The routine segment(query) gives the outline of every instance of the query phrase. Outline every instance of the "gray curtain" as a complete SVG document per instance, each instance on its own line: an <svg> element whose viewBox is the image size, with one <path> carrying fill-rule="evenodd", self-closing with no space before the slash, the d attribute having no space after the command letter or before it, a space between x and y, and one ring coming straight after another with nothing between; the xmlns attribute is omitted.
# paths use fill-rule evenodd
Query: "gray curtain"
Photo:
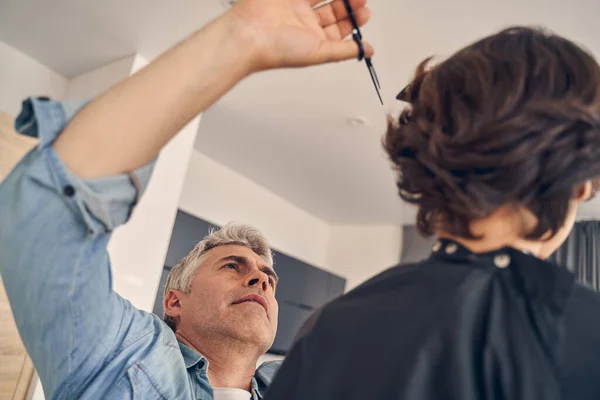
<svg viewBox="0 0 600 400"><path fill-rule="evenodd" d="M554 254L549 257L549 260L563 266L567 266L575 275L578 280L597 291L600 291L600 248L600 221L582 221L576 223L571 233L566 241Z"/></svg>

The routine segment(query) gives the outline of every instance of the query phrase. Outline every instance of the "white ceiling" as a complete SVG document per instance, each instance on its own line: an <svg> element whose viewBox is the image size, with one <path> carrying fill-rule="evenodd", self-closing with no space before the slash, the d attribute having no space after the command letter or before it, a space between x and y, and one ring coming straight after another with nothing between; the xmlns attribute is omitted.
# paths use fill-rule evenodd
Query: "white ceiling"
<svg viewBox="0 0 600 400"><path fill-rule="evenodd" d="M374 44L377 52L374 62L382 84L386 103L385 110L379 104L364 65L354 62L295 71L273 71L252 77L241 84L204 115L197 144L198 150L244 175L305 210L330 223L379 223L412 222L414 213L403 206L397 198L392 174L381 150L380 138L385 130L385 113L400 106L392 99L408 80L416 64L429 55L446 56L477 38L513 24L543 25L584 45L600 59L600 0L505 0L501 1L479 0L369 0L374 17L364 33L367 40ZM0 40L12 45L66 76L73 76L135 52L151 58L225 9L222 0L114 0L92 1L70 0L3 0L0 4ZM600 201L586 205L581 214L585 217L600 217ZM364 117L369 122L363 126L351 126L346 121L352 117Z"/></svg>

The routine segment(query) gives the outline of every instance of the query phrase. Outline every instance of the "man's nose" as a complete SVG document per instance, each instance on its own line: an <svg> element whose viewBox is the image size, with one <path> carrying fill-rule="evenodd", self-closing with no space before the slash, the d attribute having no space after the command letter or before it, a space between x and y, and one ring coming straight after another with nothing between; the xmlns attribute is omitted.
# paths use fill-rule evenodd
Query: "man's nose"
<svg viewBox="0 0 600 400"><path fill-rule="evenodd" d="M250 287L260 287L263 291L267 291L268 287L269 287L268 280L268 276L264 273L260 271L255 271L248 277L247 284Z"/></svg>

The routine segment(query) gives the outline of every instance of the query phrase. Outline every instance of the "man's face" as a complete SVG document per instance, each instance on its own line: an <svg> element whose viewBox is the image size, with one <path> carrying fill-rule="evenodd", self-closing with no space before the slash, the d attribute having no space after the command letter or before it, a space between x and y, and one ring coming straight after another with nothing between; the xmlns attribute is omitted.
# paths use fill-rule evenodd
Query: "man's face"
<svg viewBox="0 0 600 400"><path fill-rule="evenodd" d="M191 290L189 294L180 296L181 313L177 330L187 336L194 335L200 339L216 337L234 339L242 342L259 346L263 353L269 349L273 342L277 330L278 312L278 304L275 298L275 291L277 283L277 277L273 270L265 264L264 260L250 249L244 246L234 245L224 245L213 248L206 253L192 280Z"/></svg>

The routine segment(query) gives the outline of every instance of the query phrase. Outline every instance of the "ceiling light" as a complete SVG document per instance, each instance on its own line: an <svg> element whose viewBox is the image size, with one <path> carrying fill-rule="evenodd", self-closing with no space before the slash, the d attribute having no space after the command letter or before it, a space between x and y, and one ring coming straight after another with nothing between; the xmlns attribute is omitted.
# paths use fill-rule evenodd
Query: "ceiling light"
<svg viewBox="0 0 600 400"><path fill-rule="evenodd" d="M354 117L349 117L346 122L347 122L348 125L353 126L364 126L368 124L368 119L362 116L356 116Z"/></svg>

